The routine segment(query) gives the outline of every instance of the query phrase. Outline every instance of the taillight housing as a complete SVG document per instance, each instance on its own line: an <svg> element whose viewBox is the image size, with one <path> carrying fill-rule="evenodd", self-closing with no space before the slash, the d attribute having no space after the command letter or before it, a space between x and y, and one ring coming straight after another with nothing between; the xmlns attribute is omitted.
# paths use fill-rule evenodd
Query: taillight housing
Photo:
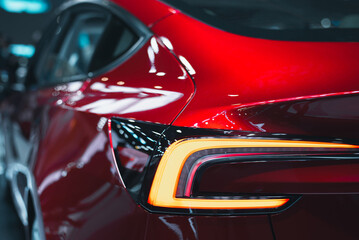
<svg viewBox="0 0 359 240"><path fill-rule="evenodd" d="M359 168L358 146L341 141L328 139L307 139L296 136L288 136L284 134L262 134L246 132L176 127L132 122L132 129L141 129L145 132L156 132L149 142L140 146L141 141L137 141L137 145L131 146L138 151L152 149L153 151L146 151L148 158L145 166L137 166L138 176L137 180L126 177L126 173L123 169L130 165L126 159L117 153L116 157L123 180L134 197L142 206L152 212L162 212L180 214L218 215L251 214L258 214L279 212L287 208L300 198L306 188L305 183L312 181L311 176L306 176L306 170L321 166L322 171L317 173L330 175L333 165L353 164ZM343 175L348 176L350 168L344 167L344 171L334 174L333 178L339 178ZM112 128L116 133L117 137L121 136L118 126L126 123L116 120L117 126ZM128 140L117 141L113 148L118 149L118 142L129 148ZM320 186L326 186L332 182L329 176ZM141 156L143 164L144 155L136 154L132 156ZM293 173L301 177L292 177ZM295 188L298 184L304 188ZM359 182L352 188L359 187ZM143 134L147 137L152 134ZM125 182L131 182L130 186ZM131 187L135 186L136 191Z"/></svg>

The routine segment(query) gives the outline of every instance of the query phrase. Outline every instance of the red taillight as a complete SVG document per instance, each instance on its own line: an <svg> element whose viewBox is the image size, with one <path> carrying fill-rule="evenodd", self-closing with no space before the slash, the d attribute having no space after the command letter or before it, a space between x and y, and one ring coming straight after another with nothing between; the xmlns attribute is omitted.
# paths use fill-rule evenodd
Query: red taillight
<svg viewBox="0 0 359 240"><path fill-rule="evenodd" d="M251 195L238 193L232 196L218 196L191 196L191 190L195 174L202 164L221 161L224 159L233 158L240 162L242 157L256 156L258 161L262 155L269 155L274 153L303 151L308 152L341 152L347 149L355 149L358 147L353 145L330 143L298 141L276 140L232 139L234 138L201 138L178 141L169 146L162 158L157 169L152 185L148 199L148 203L156 207L175 208L200 209L276 209L284 206L290 199L285 197L277 196L265 196Z"/></svg>

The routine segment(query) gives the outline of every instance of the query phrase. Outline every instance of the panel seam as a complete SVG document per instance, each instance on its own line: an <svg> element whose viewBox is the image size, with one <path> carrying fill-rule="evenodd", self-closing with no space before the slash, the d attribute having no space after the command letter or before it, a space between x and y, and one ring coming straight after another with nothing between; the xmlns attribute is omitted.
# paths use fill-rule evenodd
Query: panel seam
<svg viewBox="0 0 359 240"><path fill-rule="evenodd" d="M270 226L273 237L273 240L276 240L277 239L275 233L272 221L271 215L267 215L268 217L268 219Z"/></svg>

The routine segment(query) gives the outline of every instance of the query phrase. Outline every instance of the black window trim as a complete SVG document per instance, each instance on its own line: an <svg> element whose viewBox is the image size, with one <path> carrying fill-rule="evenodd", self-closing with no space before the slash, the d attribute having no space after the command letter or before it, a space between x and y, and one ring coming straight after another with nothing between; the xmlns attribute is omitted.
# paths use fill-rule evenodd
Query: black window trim
<svg viewBox="0 0 359 240"><path fill-rule="evenodd" d="M34 79L29 79L30 81L26 85L26 87L32 89L32 90L62 85L72 82L79 81L86 81L96 77L100 76L109 71L113 70L127 60L141 49L149 40L153 35L153 34L147 26L134 16L124 9L118 5L114 3L110 2L106 0L76 0L67 2L62 5L57 12L55 20L60 16L66 14L71 14L72 11L76 11L80 8L85 7L100 7L99 11L103 10L109 13L118 18L126 24L138 37L138 41L123 54L116 59L100 69L93 72L90 72L86 75L77 75L72 79L65 82L41 82L34 76L30 76L30 78L36 78ZM30 73L36 68L36 64L38 56L38 52L36 52L33 61L34 65L30 65Z"/></svg>
<svg viewBox="0 0 359 240"><path fill-rule="evenodd" d="M305 42L359 42L359 29L344 28L338 29L335 28L331 29L311 29L313 30L299 29L273 30L251 27L247 27L239 25L232 25L228 28L227 24L218 21L209 16L198 14L198 10L195 9L180 1L157 0L170 7L178 10L184 14L194 19L214 28L237 35L266 40L282 41Z"/></svg>

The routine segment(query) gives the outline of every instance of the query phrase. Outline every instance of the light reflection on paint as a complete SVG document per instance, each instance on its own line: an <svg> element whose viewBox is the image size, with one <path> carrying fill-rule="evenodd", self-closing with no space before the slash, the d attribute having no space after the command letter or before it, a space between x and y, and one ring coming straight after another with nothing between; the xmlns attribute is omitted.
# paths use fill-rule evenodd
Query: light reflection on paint
<svg viewBox="0 0 359 240"><path fill-rule="evenodd" d="M148 47L147 52L148 56L150 61L151 67L149 71L149 73L156 73L157 71L156 67L155 66L155 53L153 49L151 48L153 47Z"/></svg>
<svg viewBox="0 0 359 240"><path fill-rule="evenodd" d="M152 37L150 42L151 44L151 46L155 54L158 54L159 52L159 47L157 42L155 38L153 37Z"/></svg>
<svg viewBox="0 0 359 240"><path fill-rule="evenodd" d="M182 67L181 69L183 73L183 75L178 77L179 80L185 80L187 77L187 73Z"/></svg>
<svg viewBox="0 0 359 240"><path fill-rule="evenodd" d="M159 72L155 75L160 76L165 76L167 74L163 72Z"/></svg>
<svg viewBox="0 0 359 240"><path fill-rule="evenodd" d="M99 114L117 113L122 114L138 112L146 111L162 107L179 99L184 95L178 92L162 90L158 89L142 88L137 88L121 86L108 86L102 83L94 83L90 88L93 90L105 93L115 93L136 94L136 97L129 97L121 100L115 99L102 99L92 102L76 109L80 111L88 111ZM162 88L162 86L155 86L155 88Z"/></svg>
<svg viewBox="0 0 359 240"><path fill-rule="evenodd" d="M75 92L79 91L82 87L83 86L83 82L77 81L79 82L72 82L67 84L67 91L71 92Z"/></svg>
<svg viewBox="0 0 359 240"><path fill-rule="evenodd" d="M189 74L192 75L196 74L196 72L192 66L186 58L182 56L179 56L179 59L181 62L185 67Z"/></svg>
<svg viewBox="0 0 359 240"><path fill-rule="evenodd" d="M172 51L173 50L173 46L169 39L165 37L160 37L160 38L163 43L168 49Z"/></svg>

